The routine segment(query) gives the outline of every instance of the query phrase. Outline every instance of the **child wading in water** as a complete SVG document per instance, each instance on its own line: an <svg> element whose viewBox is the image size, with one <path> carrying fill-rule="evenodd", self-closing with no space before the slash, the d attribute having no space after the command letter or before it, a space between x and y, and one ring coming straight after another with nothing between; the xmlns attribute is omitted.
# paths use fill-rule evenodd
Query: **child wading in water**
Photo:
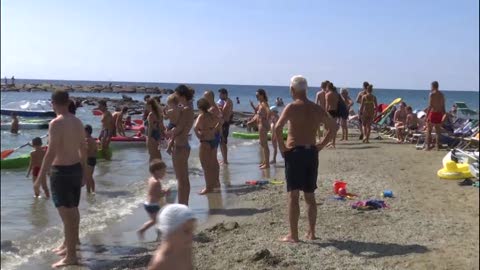
<svg viewBox="0 0 480 270"><path fill-rule="evenodd" d="M162 160L158 159L154 159L150 164L149 171L152 176L148 180L147 200L145 201L144 206L145 209L150 218L150 220L143 224L143 226L137 231L139 238L143 239L144 234L146 230L153 226L156 222L156 217L160 209L160 203L161 198L165 195L166 191L162 189L161 183L161 179L165 176L166 172L166 165Z"/></svg>
<svg viewBox="0 0 480 270"><path fill-rule="evenodd" d="M164 117L165 119L169 119L170 121L167 127L167 131L169 131L174 128L176 127L180 113L181 112L179 106L179 101L177 96L173 94L172 94L168 96L167 101L167 105L164 111ZM172 152L173 144L173 140L170 139L167 149L167 153L171 153Z"/></svg>
<svg viewBox="0 0 480 270"><path fill-rule="evenodd" d="M85 130L87 149L87 161L88 169L87 167L86 185L87 193L91 194L95 194L95 184L93 176L94 171L96 164L97 149L98 151L96 140L91 136L92 132L92 127L89 125L85 125Z"/></svg>
<svg viewBox="0 0 480 270"><path fill-rule="evenodd" d="M42 139L39 137L37 137L32 140L31 144L34 149L35 150L30 153L30 162L27 174L27 179L29 176L31 172L32 174L32 179L34 184L36 180L38 175L46 152L45 150L42 146ZM34 191L34 195L36 198L40 197L40 194ZM45 195L48 199L50 195L47 191Z"/></svg>

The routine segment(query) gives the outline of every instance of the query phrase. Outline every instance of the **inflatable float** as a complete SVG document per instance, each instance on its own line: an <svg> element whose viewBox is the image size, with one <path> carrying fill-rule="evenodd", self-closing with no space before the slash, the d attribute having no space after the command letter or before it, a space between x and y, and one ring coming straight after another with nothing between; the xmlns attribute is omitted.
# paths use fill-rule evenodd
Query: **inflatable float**
<svg viewBox="0 0 480 270"><path fill-rule="evenodd" d="M19 130L38 129L48 129L50 120L45 120L38 119L34 120L23 120L19 122ZM10 130L11 126L11 122L2 122L1 125L1 130Z"/></svg>
<svg viewBox="0 0 480 270"><path fill-rule="evenodd" d="M391 113L394 106L402 101L402 98L397 98L391 102L374 120L374 123L378 123L380 125L384 124L384 123L388 117Z"/></svg>
<svg viewBox="0 0 480 270"><path fill-rule="evenodd" d="M259 133L255 133L239 132L232 132L232 137L236 138L245 139L259 139ZM286 140L288 135L288 131L284 129L283 134L283 139ZM271 137L271 132L269 132L268 134L268 138L270 141Z"/></svg>
<svg viewBox="0 0 480 270"><path fill-rule="evenodd" d="M27 154L23 154L13 158L9 158L1 160L0 161L0 165L2 170L5 169L11 169L24 168L28 167L30 160L30 155L28 152ZM97 152L97 158L99 159L103 159L103 155L99 149ZM112 152L111 148L110 150L109 148L109 154L111 157Z"/></svg>
<svg viewBox="0 0 480 270"><path fill-rule="evenodd" d="M438 170L437 174L441 179L452 180L458 180L462 179L471 178L472 176L471 172L470 171L469 164L458 164L453 161L448 161L444 167L444 168Z"/></svg>
<svg viewBox="0 0 480 270"><path fill-rule="evenodd" d="M125 124L125 130L128 131L132 131L139 132L137 131L143 132L145 131L145 127L142 120L138 119L136 119L132 121L131 125L129 125Z"/></svg>

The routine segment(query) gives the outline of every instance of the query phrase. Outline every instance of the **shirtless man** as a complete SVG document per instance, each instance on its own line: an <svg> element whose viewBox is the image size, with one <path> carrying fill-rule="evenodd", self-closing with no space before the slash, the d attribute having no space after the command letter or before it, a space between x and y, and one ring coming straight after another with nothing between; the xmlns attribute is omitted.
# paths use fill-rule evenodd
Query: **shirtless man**
<svg viewBox="0 0 480 270"><path fill-rule="evenodd" d="M326 105L324 108L334 120L337 123L340 118L340 115L338 106L340 98L341 98L337 91L335 86L330 82L327 86L327 91L325 97L326 101ZM333 138L330 147L335 148L336 135L338 131L338 125L336 125L334 132Z"/></svg>
<svg viewBox="0 0 480 270"><path fill-rule="evenodd" d="M326 89L329 82L327 79L325 82L324 80L321 84L320 90L316 93L316 96L315 103L325 109L326 105L326 99L325 97L327 89ZM320 128L319 127L318 134L320 140L322 137L322 132Z"/></svg>
<svg viewBox="0 0 480 270"><path fill-rule="evenodd" d="M123 122L123 117L128 111L128 107L122 107L121 111L120 111L113 113L112 117L114 124L114 131L113 136L124 136L125 138L125 130Z"/></svg>
<svg viewBox="0 0 480 270"><path fill-rule="evenodd" d="M363 96L367 94L367 89L369 85L369 83L365 81L364 83L363 81L363 87L362 91L359 92L357 96L356 103L360 105L361 105L363 98ZM364 134L363 129L361 128L360 130L361 134L360 135L359 140L363 140ZM361 127L363 126L362 122L362 118L360 110L359 112L359 119L360 125Z"/></svg>
<svg viewBox="0 0 480 270"><path fill-rule="evenodd" d="M223 88L222 88L218 90L220 98L220 99L224 101L224 105L223 106L220 110L221 110L224 121L222 128L220 147L223 159L223 164L228 164L228 149L227 147L228 139L230 124L233 118L233 104L232 100L228 97L228 93L227 89Z"/></svg>
<svg viewBox="0 0 480 270"><path fill-rule="evenodd" d="M193 234L195 227L196 219L193 212L187 206L179 204L169 204L162 209L158 217L158 229L160 230L162 238L161 244L153 256L148 266L147 270L161 270L165 269L186 270L193 270L193 265L192 254Z"/></svg>
<svg viewBox="0 0 480 270"><path fill-rule="evenodd" d="M394 120L396 131L398 143L402 143L405 141L405 137L404 130L406 126L407 116L406 106L405 102L401 102L400 104L400 108L395 112L394 116Z"/></svg>
<svg viewBox="0 0 480 270"><path fill-rule="evenodd" d="M110 160L111 158L108 152L110 141L112 136L113 136L115 128L115 123L114 123L112 114L108 111L107 105L106 101L102 100L101 99L98 103L99 105L98 109L103 113L101 120L102 125L102 129L99 136L99 139L101 143L101 149L103 156L106 160Z"/></svg>
<svg viewBox="0 0 480 270"><path fill-rule="evenodd" d="M63 222L65 237L64 244L58 248L58 253L62 254L66 251L65 257L51 266L53 267L59 267L67 265L77 265L78 261L76 253L76 247L79 237L79 228L80 216L78 208L82 186L84 182L87 168L86 164L87 154L86 156L85 134L82 122L68 111L69 99L68 91L58 90L53 93L51 98L53 108L57 115L57 117L49 123L49 146L46 153L37 179L33 186L36 194L41 186L47 194L48 188L46 182L46 174L50 172L50 181L51 193L54 204L58 211Z"/></svg>
<svg viewBox="0 0 480 270"><path fill-rule="evenodd" d="M188 205L190 191L190 187L188 167L188 161L190 153L190 146L188 140L188 135L194 123L194 116L192 100L193 100L193 90L182 84L175 89L175 94L178 96L179 102L183 107L179 117L177 126L169 131L169 135L172 139L174 143L172 157L172 161L175 173L178 180L178 203Z"/></svg>
<svg viewBox="0 0 480 270"><path fill-rule="evenodd" d="M439 150L440 135L441 129L441 125L445 111L445 99L443 93L439 91L439 82L435 81L431 83L431 92L429 98L429 104L426 112L427 114L427 122L426 139L425 146L426 144L425 150L431 150L431 137L432 127L434 127L436 134L436 150Z"/></svg>
<svg viewBox="0 0 480 270"><path fill-rule="evenodd" d="M306 235L307 239L315 239L315 228L317 212L317 207L315 199L314 192L317 187L316 183L318 172L318 154L333 137L336 124L332 118L328 115L322 107L308 100L307 95L307 82L305 78L301 76L295 76L291 78L290 92L294 101L285 107L275 127L275 132L278 138L281 138L284 125L289 121L290 127L288 130L287 145L283 140L278 140L279 148L285 160L285 171L287 184L288 200L288 214L290 226L290 231L288 235L280 240L286 242L298 242L298 222L300 213L299 204L299 190L303 191L308 211L307 210L309 227ZM321 122L324 124L326 129L326 133L324 138L320 143L316 143L316 133Z"/></svg>

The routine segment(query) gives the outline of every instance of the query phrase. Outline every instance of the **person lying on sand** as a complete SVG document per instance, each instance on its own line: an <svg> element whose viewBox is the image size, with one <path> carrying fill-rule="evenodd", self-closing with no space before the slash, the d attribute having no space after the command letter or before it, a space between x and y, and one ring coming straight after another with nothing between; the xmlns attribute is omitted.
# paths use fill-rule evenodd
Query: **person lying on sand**
<svg viewBox="0 0 480 270"><path fill-rule="evenodd" d="M315 228L317 212L317 207L314 192L317 187L316 183L318 174L318 152L324 148L332 139L335 133L336 127L336 123L321 106L310 101L307 97L307 90L308 86L305 78L301 76L295 76L291 78L290 91L292 97L294 101L285 107L275 127L275 132L278 138L282 138L283 128L288 121L290 123L286 146L284 140L278 140L279 149L285 160L285 169L288 197L288 216L290 224L290 232L280 241L289 242L298 242L298 221L300 212L299 205L299 191L303 191L308 211L308 221L309 227L306 235L307 239L315 239ZM316 133L321 123L325 124L326 132L324 139L320 143L316 143Z"/></svg>
<svg viewBox="0 0 480 270"><path fill-rule="evenodd" d="M165 269L188 270L193 269L192 253L193 235L196 224L196 219L192 211L186 206L182 204L169 204L163 208L158 216L158 228L160 231L162 239L161 243L152 258L148 266L147 270L161 270Z"/></svg>

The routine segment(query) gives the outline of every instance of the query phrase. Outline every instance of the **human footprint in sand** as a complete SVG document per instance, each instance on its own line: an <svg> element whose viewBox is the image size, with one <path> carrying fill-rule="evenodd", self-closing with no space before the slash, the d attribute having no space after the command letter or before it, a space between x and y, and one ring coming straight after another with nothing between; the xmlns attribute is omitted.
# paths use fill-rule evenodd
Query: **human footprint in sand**
<svg viewBox="0 0 480 270"><path fill-rule="evenodd" d="M275 132L278 138L281 138L284 125L288 122L290 123L286 146L284 140L278 140L279 149L285 160L285 169L288 197L288 214L290 226L290 231L288 235L281 239L281 241L288 242L298 242L298 223L300 211L299 206L299 192L303 190L308 212L308 219L309 227L306 235L307 239L312 240L316 238L315 233L315 228L317 212L317 207L314 194L318 172L318 152L323 149L326 145L333 137L336 131L336 123L321 106L310 101L307 97L307 90L308 86L305 78L301 76L295 76L291 78L290 92L294 101L285 107L275 127ZM321 123L325 126L326 132L325 136L320 143L316 144L316 133Z"/></svg>
<svg viewBox="0 0 480 270"><path fill-rule="evenodd" d="M197 105L200 113L194 125L194 131L200 142L199 156L202 167L204 171L206 186L199 194L203 195L214 191L220 187L219 174L219 166L217 158L217 148L220 142L219 130L220 124L217 117L209 111L211 106L207 99L202 98L198 100Z"/></svg>
<svg viewBox="0 0 480 270"><path fill-rule="evenodd" d="M162 160L158 159L154 159L150 164L149 169L151 176L148 180L147 200L145 201L144 206L145 209L150 218L137 232L140 239L143 239L144 234L146 230L147 230L155 224L157 215L160 209L160 205L159 203L162 197L165 195L166 191L162 189L161 182L166 173L166 165Z"/></svg>
<svg viewBox="0 0 480 270"><path fill-rule="evenodd" d="M195 223L196 219L192 211L187 206L180 204L169 204L162 209L158 217L158 228L161 233L162 241L152 258L148 266L148 270L172 269L181 270L193 269L192 255L193 233L195 229Z"/></svg>

